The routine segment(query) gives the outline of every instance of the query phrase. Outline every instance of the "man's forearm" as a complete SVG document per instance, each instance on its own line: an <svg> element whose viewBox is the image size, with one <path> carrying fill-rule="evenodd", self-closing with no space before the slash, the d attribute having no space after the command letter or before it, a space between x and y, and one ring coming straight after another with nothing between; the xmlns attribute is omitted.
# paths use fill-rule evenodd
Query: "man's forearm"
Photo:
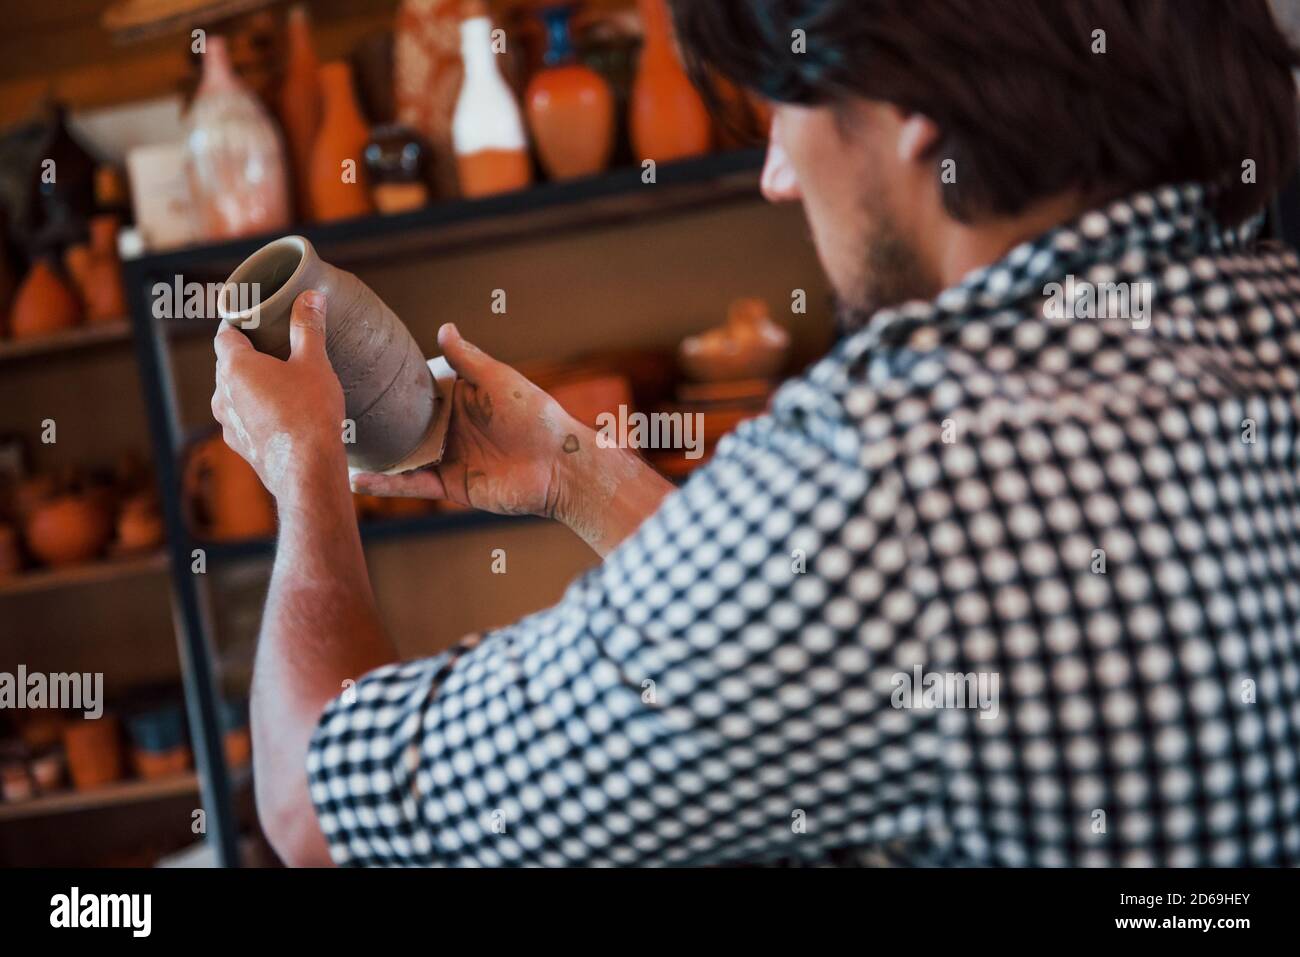
<svg viewBox="0 0 1300 957"><path fill-rule="evenodd" d="M349 490L345 460L340 450L304 464L289 493L280 495L280 535L256 658L252 697L255 773L259 812L275 847L290 863L329 863L307 792L305 761L310 740L324 705L343 690L344 682L397 659L396 650L384 634L371 590Z"/></svg>
<svg viewBox="0 0 1300 957"><path fill-rule="evenodd" d="M570 436L573 448L566 447L560 495L553 516L569 527L603 558L634 532L658 508L675 487L633 453L622 449L599 447L594 430L586 429L579 435Z"/></svg>

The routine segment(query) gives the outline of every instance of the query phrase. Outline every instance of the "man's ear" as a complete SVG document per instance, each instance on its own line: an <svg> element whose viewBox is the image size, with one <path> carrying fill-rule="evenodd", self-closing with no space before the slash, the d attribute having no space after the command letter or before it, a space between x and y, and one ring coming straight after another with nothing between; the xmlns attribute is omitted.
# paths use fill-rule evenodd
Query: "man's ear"
<svg viewBox="0 0 1300 957"><path fill-rule="evenodd" d="M917 163L927 160L941 138L939 128L933 120L923 114L915 112L905 113L899 112L898 117L899 127L897 141L897 157L901 163Z"/></svg>

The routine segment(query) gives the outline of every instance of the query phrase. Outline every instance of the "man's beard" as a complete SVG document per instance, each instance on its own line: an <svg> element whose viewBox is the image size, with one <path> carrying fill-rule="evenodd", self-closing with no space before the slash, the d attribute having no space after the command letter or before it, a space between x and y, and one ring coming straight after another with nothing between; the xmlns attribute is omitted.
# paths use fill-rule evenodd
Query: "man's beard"
<svg viewBox="0 0 1300 957"><path fill-rule="evenodd" d="M856 292L849 297L839 296L836 306L837 332L843 337L863 328L877 311L898 306L908 301L933 299L938 293L942 285L929 274L921 258L880 203L873 202L872 221L877 225L865 240L863 273Z"/></svg>

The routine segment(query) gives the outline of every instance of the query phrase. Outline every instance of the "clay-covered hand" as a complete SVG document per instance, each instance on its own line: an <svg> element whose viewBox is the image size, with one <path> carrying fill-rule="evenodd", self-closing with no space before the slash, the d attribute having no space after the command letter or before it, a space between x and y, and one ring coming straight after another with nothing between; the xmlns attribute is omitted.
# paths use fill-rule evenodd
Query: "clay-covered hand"
<svg viewBox="0 0 1300 957"><path fill-rule="evenodd" d="M342 438L345 398L325 350L326 296L311 289L298 296L292 308L290 323L291 356L283 361L256 351L243 332L223 321L215 339L216 385L211 404L213 415L222 426L224 441L254 467L265 486L279 500L299 486L308 470L347 467Z"/></svg>
<svg viewBox="0 0 1300 957"><path fill-rule="evenodd" d="M362 472L352 473L352 486L355 492L378 496L442 499L481 510L502 514L525 514L561 518L565 481L565 460L584 443L594 443L594 434L567 414L554 399L512 368L496 360L463 338L451 323L440 328L437 342L458 376L453 395L452 422L444 455L438 466L394 476Z"/></svg>

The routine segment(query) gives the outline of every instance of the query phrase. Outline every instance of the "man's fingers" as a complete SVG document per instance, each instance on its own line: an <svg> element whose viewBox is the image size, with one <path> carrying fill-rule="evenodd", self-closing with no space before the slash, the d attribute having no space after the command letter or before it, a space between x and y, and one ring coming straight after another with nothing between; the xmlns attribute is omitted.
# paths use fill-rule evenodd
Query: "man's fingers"
<svg viewBox="0 0 1300 957"><path fill-rule="evenodd" d="M447 323L441 327L438 334L438 345L442 349L449 364L453 368L460 378L474 385L484 385L496 370L502 368L502 364L462 337L454 324Z"/></svg>
<svg viewBox="0 0 1300 957"><path fill-rule="evenodd" d="M317 290L307 290L299 295L293 305L290 318L290 333L291 361L320 361L326 359L326 296Z"/></svg>
<svg viewBox="0 0 1300 957"><path fill-rule="evenodd" d="M438 499L445 498L445 489L436 469L427 469L399 475L388 475L358 471L350 472L351 488L356 493L378 497Z"/></svg>
<svg viewBox="0 0 1300 957"><path fill-rule="evenodd" d="M214 340L214 347L218 361L229 358L239 351L253 350L252 344L244 334L232 324L221 321Z"/></svg>

